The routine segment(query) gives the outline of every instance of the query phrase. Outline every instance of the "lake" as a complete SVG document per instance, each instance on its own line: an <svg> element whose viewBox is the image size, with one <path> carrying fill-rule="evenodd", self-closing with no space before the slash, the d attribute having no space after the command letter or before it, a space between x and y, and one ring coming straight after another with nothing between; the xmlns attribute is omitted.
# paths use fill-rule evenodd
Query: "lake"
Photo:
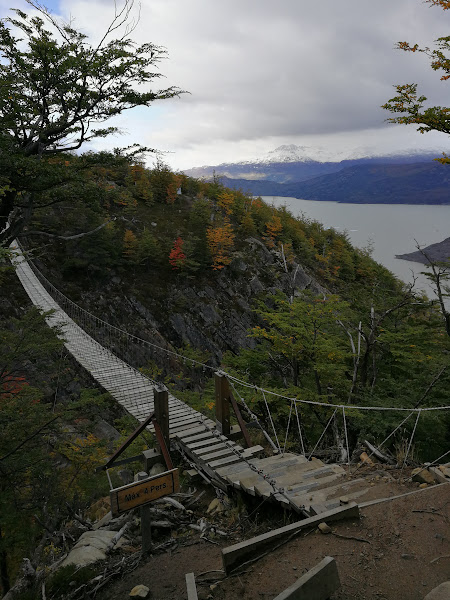
<svg viewBox="0 0 450 600"><path fill-rule="evenodd" d="M296 216L304 216L321 222L325 227L347 232L353 245L361 248L371 245L373 249L372 257L390 270L398 277L407 283L411 281L414 273L417 278L417 289L425 290L431 299L435 297L427 279L419 272L424 270L424 265L395 258L395 255L411 252L417 250L415 239L422 247L441 241L450 236L450 206L429 205L369 204L349 204L333 202L312 201L286 197L264 196L264 201L277 207L284 206Z"/></svg>

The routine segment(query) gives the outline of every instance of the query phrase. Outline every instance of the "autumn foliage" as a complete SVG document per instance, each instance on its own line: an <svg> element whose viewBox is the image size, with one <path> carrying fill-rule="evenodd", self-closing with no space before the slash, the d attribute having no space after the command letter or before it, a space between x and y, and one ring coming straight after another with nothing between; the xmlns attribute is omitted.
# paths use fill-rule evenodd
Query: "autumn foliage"
<svg viewBox="0 0 450 600"><path fill-rule="evenodd" d="M19 394L28 384L23 376L14 376L6 373L3 377L0 383L0 399L5 398L9 398L14 395Z"/></svg>
<svg viewBox="0 0 450 600"><path fill-rule="evenodd" d="M232 192L229 190L224 189L222 192L220 192L217 198L218 206L224 211L226 215L231 215L233 211L234 196Z"/></svg>
<svg viewBox="0 0 450 600"><path fill-rule="evenodd" d="M137 239L135 235L131 230L127 229L124 234L123 243L123 251L124 255L128 257L132 257L135 253L137 248L138 243Z"/></svg>
<svg viewBox="0 0 450 600"><path fill-rule="evenodd" d="M282 230L282 225L280 217L274 214L270 220L266 225L267 240L266 243L269 248L275 247L275 241L277 237L278 237Z"/></svg>
<svg viewBox="0 0 450 600"><path fill-rule="evenodd" d="M234 235L232 226L228 221L223 224L224 225L208 228L207 233L207 240L208 248L211 254L214 270L218 270L223 268L231 262L231 258L230 253L234 244Z"/></svg>
<svg viewBox="0 0 450 600"><path fill-rule="evenodd" d="M184 242L180 236L175 241L174 245L169 255L169 262L171 265L173 270L177 270L182 268L186 261L186 256L182 249L184 244Z"/></svg>
<svg viewBox="0 0 450 600"><path fill-rule="evenodd" d="M181 184L181 177L173 174L172 176L172 180L169 184L167 188L166 202L169 204L173 204L175 202L177 195L178 190Z"/></svg>

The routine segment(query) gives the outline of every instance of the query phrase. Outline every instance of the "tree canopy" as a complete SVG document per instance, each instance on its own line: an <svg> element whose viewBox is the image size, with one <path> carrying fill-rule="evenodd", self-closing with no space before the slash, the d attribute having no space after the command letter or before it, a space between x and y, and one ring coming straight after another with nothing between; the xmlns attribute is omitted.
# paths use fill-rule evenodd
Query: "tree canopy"
<svg viewBox="0 0 450 600"><path fill-rule="evenodd" d="M108 119L137 106L149 106L152 102L180 95L183 91L173 86L165 89L148 90L149 84L162 76L156 66L166 55L166 49L149 43L137 46L130 36L136 24L132 19L133 0L125 0L121 8L116 7L113 19L98 44L91 44L86 35L75 29L71 23L60 22L43 6L33 0L26 0L39 14L31 17L20 10L12 10L16 15L0 20L0 244L6 245L21 231L39 202L43 180L47 189L54 189L72 179L70 159L55 161L55 156L79 149L85 142L116 133L118 128L103 125ZM50 175L47 168L50 163L53 170ZM34 185L39 178L41 186Z"/></svg>
<svg viewBox="0 0 450 600"><path fill-rule="evenodd" d="M424 107L427 100L426 95L419 95L416 83L408 83L395 86L398 94L387 102L381 107L397 115L388 119L390 123L409 124L414 124L418 126L418 131L422 133L433 131L438 131L450 134L450 108L441 106ZM442 73L441 80L446 82L450 77L450 35L436 39L436 48L421 47L416 43L412 45L405 41L397 43L397 49L412 53L421 52L431 59L431 68L435 71ZM425 0L429 5L441 7L444 11L450 9L450 3L446 0ZM449 158L443 157L440 162L450 162Z"/></svg>

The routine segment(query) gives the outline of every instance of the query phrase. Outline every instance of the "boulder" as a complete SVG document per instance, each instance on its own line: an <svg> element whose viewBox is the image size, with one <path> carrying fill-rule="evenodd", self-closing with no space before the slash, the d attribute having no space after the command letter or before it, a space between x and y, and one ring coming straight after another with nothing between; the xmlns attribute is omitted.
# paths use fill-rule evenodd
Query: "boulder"
<svg viewBox="0 0 450 600"><path fill-rule="evenodd" d="M412 480L420 483L435 484L435 478L433 474L425 468L416 468L411 472Z"/></svg>
<svg viewBox="0 0 450 600"><path fill-rule="evenodd" d="M214 498L209 505L207 510L207 514L211 514L212 515L223 512L225 508L222 502L217 498Z"/></svg>
<svg viewBox="0 0 450 600"><path fill-rule="evenodd" d="M83 533L65 560L61 563L61 567L73 564L77 566L85 566L100 560L106 560L106 549L116 534L114 531L102 530L96 530L94 531L88 531ZM129 542L125 538L121 538L116 545L118 547Z"/></svg>
<svg viewBox="0 0 450 600"><path fill-rule="evenodd" d="M440 464L439 469L446 477L450 478L450 463L446 463L448 464L441 465Z"/></svg>
<svg viewBox="0 0 450 600"><path fill-rule="evenodd" d="M117 533L107 530L96 530L94 531L88 531L83 533L80 537L75 546L76 548L81 547L88 546L92 546L101 550L105 550L108 545L116 534Z"/></svg>
<svg viewBox="0 0 450 600"><path fill-rule="evenodd" d="M371 465L373 464L373 460L370 458L366 452L362 452L359 458L360 458L360 461L365 464Z"/></svg>
<svg viewBox="0 0 450 600"><path fill-rule="evenodd" d="M112 514L110 510L108 513L103 516L100 520L93 524L93 529L96 530L106 526L109 526L112 520Z"/></svg>
<svg viewBox="0 0 450 600"><path fill-rule="evenodd" d="M441 467L429 467L430 472L433 474L437 483L445 483L449 481L450 481L450 470L446 469L448 470L448 475L446 475L445 471L443 471Z"/></svg>
<svg viewBox="0 0 450 600"><path fill-rule="evenodd" d="M136 586L131 590L131 591L129 595L130 597L137 598L147 598L149 595L150 589L146 586L141 584Z"/></svg>
<svg viewBox="0 0 450 600"><path fill-rule="evenodd" d="M61 568L70 565L75 565L78 567L82 567L93 563L97 561L106 559L106 554L101 550L93 546L84 546L80 547L74 547L69 554L65 560L61 564Z"/></svg>
<svg viewBox="0 0 450 600"><path fill-rule="evenodd" d="M450 581L442 583L438 586L432 590L425 596L424 600L449 600L450 596Z"/></svg>
<svg viewBox="0 0 450 600"><path fill-rule="evenodd" d="M318 525L318 528L322 534L328 534L332 532L331 528L327 523L323 522Z"/></svg>
<svg viewBox="0 0 450 600"><path fill-rule="evenodd" d="M150 473L149 471L149 476L153 476L161 474L167 471L167 467L165 466L161 463L155 463L151 468Z"/></svg>

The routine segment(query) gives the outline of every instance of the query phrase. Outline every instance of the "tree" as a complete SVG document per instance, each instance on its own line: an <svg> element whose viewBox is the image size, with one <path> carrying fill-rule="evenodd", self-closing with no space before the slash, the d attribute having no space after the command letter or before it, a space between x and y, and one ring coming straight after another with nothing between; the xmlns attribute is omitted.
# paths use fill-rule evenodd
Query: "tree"
<svg viewBox="0 0 450 600"><path fill-rule="evenodd" d="M340 380L344 381L343 387L348 387L344 376L350 353L343 332L337 321L339 317L344 319L348 308L346 303L337 296L331 295L327 297L317 296L304 292L302 296L294 298L292 302L288 302L282 295L271 297L274 308L268 308L262 301L256 311L263 319L265 325L252 328L251 336L264 342L265 359L281 376L286 385L290 381L295 386L301 386L320 396L324 394L328 385L341 386Z"/></svg>
<svg viewBox="0 0 450 600"><path fill-rule="evenodd" d="M212 258L214 270L219 270L223 268L231 262L231 258L230 254L234 244L234 235L232 227L229 222L225 221L222 225L208 228L206 233L208 248Z"/></svg>
<svg viewBox="0 0 450 600"><path fill-rule="evenodd" d="M6 245L19 234L30 219L36 207L42 204L42 185L35 186L36 180L44 181L46 191L66 185L74 176L67 153L79 149L85 142L117 133L117 127L102 127L103 123L126 110L139 106L148 106L154 101L178 96L183 92L175 87L153 91L141 91L162 74L154 71L157 64L167 54L164 49L151 43L136 46L129 36L137 24L130 19L135 0L125 0L121 9L116 5L114 17L97 45L90 45L86 35L74 29L71 23L60 22L44 7L35 0L27 0L28 4L39 11L40 16L31 17L19 10L14 10L16 16L3 19L0 24L0 244ZM56 164L50 160L60 154L65 158ZM12 28L18 30L21 38L15 37ZM115 40L111 38L123 31Z"/></svg>
<svg viewBox="0 0 450 600"><path fill-rule="evenodd" d="M131 259L136 255L137 251L138 241L135 234L130 230L126 229L124 234L123 241L123 254L127 257Z"/></svg>
<svg viewBox="0 0 450 600"><path fill-rule="evenodd" d="M232 191L224 189L218 194L217 201L218 205L224 212L226 216L232 215L233 211L234 195Z"/></svg>
<svg viewBox="0 0 450 600"><path fill-rule="evenodd" d="M399 115L388 119L390 123L411 124L417 124L419 132L423 133L431 131L438 131L450 134L450 108L441 106L423 107L428 98L423 95L418 95L416 83L411 83L395 86L398 94L381 107ZM440 80L445 81L450 78L450 35L436 39L436 48L422 47L417 44L411 45L407 42L399 42L396 48L409 52L422 52L431 59L431 69L443 73ZM450 3L446 0L425 0L428 4L441 7L444 11L450 9ZM439 161L445 163L450 162L450 158L445 156Z"/></svg>
<svg viewBox="0 0 450 600"><path fill-rule="evenodd" d="M44 568L34 571L45 560L46 548L61 524L99 493L104 494L102 479L95 474L95 468L104 462L107 449L107 440L99 440L94 434L95 424L100 413L104 414L111 405L107 394L100 394L95 390L83 390L79 399L71 398L71 402L63 401L60 390L58 404L52 382L64 387L63 381L74 381L74 373L69 365L60 370L63 345L60 328L48 326L45 320L49 313L42 314L34 307L17 318L0 314L0 594L7 594L17 573L19 562L24 556L28 556L33 567L33 579L18 577L18 585L12 585L8 598L37 598L24 588L46 573Z"/></svg>
<svg viewBox="0 0 450 600"><path fill-rule="evenodd" d="M445 330L447 335L450 336L450 312L447 299L450 297L450 288L449 284L450 276L450 260L444 261L434 261L423 248L417 245L418 249L429 264L425 265L431 269L427 272L422 272L429 280L433 284L437 298L438 303L444 324Z"/></svg>
<svg viewBox="0 0 450 600"><path fill-rule="evenodd" d="M275 214L273 214L270 220L266 224L267 239L266 244L269 248L275 247L275 240L280 234L282 230L282 225L281 220L279 216Z"/></svg>
<svg viewBox="0 0 450 600"><path fill-rule="evenodd" d="M55 424L55 415L51 413L51 406L41 403L41 392L29 385L25 375L33 368L41 371L54 353L60 349L62 342L56 336L54 331L46 325L44 318L37 309L33 308L20 318L10 319L6 327L0 320L0 512L0 583L5 593L9 588L9 578L8 557L14 554L14 547L22 549L24 542L29 546L34 532L31 522L31 515L42 507L36 508L40 501L39 495L51 475L51 469L45 461L48 454L48 447L42 443L42 438Z"/></svg>
<svg viewBox="0 0 450 600"><path fill-rule="evenodd" d="M173 270L177 270L181 269L184 265L186 261L186 255L183 251L184 242L180 236L175 241L172 249L169 255L169 262L171 265Z"/></svg>

